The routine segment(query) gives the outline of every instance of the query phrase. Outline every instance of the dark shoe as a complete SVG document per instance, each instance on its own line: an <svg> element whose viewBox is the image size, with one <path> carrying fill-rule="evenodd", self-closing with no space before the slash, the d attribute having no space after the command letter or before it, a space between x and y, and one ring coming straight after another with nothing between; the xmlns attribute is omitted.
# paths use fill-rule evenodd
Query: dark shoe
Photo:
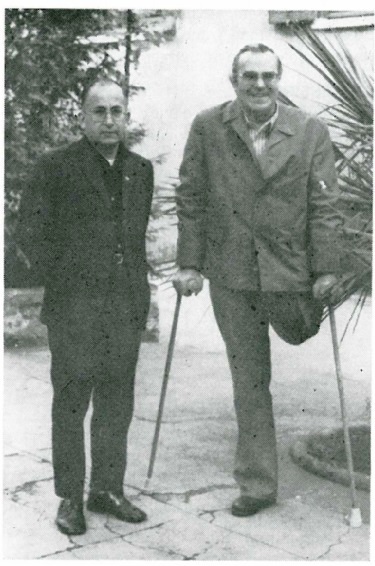
<svg viewBox="0 0 375 566"><path fill-rule="evenodd" d="M87 502L87 509L94 512L108 514L112 515L121 520L127 522L136 523L144 521L147 517L146 513L134 505L122 495L115 494L107 491L101 491L99 492L91 492Z"/></svg>
<svg viewBox="0 0 375 566"><path fill-rule="evenodd" d="M67 535L78 535L86 533L86 524L83 512L83 506L82 501L67 499L63 499L59 506L56 521L56 525L61 532Z"/></svg>
<svg viewBox="0 0 375 566"><path fill-rule="evenodd" d="M259 511L270 506L274 505L276 502L275 498L258 499L243 495L233 501L231 511L234 516L243 517L250 516L255 514Z"/></svg>

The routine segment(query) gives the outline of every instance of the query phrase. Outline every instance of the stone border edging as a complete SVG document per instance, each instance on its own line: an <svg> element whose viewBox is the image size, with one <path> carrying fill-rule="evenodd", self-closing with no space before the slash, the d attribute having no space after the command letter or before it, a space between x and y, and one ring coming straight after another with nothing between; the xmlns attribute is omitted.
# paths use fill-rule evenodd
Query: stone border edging
<svg viewBox="0 0 375 566"><path fill-rule="evenodd" d="M349 486L350 482L349 472L345 469L336 467L317 458L308 453L307 446L308 436L303 439L300 439L293 444L289 450L292 460L298 465L307 471L325 478L337 483ZM358 489L370 491L370 476L364 473L358 472L354 472L355 484Z"/></svg>
<svg viewBox="0 0 375 566"><path fill-rule="evenodd" d="M27 287L23 288L4 288L3 336L3 344L6 349L37 347L48 347L48 342L47 327L40 320L40 312L42 304L44 291L43 287ZM142 335L142 342L159 342L159 319L158 288L155 283L150 282L151 298L151 302L145 330Z"/></svg>

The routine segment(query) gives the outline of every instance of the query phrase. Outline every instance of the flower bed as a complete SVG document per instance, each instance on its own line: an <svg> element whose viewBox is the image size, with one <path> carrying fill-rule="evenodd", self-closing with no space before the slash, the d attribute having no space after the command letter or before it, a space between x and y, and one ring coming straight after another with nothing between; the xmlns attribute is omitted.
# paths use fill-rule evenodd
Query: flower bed
<svg viewBox="0 0 375 566"><path fill-rule="evenodd" d="M291 456L294 462L310 472L321 476L336 482L346 485L350 485L350 480L347 468L344 440L342 428L323 434L316 434L310 435L298 440L292 447L290 451ZM368 491L370 490L371 442L371 431L369 426L363 425L350 427L350 434L356 487Z"/></svg>

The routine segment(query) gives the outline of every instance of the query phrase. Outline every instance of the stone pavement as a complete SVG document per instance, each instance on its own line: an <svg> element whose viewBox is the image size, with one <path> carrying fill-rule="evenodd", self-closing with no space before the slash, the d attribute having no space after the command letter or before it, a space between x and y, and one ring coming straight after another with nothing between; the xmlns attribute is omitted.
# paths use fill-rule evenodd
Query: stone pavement
<svg viewBox="0 0 375 566"><path fill-rule="evenodd" d="M129 440L129 462L125 482L126 494L148 512L149 521L135 526L112 518L86 512L88 531L83 536L68 537L58 532L53 524L59 500L54 496L51 464L49 354L46 349L12 350L5 351L4 410L5 463L4 468L4 559L70 559L183 560L324 560L369 561L369 493L358 492L364 525L356 529L348 527L344 519L350 508L350 496L348 488L314 476L296 466L288 454L289 447L301 435L334 428L340 425L340 412L328 327L325 322L318 336L298 348L286 345L272 333L273 361L273 392L279 452L280 483L278 504L250 518L235 518L230 513L230 503L238 494L231 475L235 448L236 433L230 377L222 343L213 322L206 291L196 298L184 299L153 478L147 491L144 487L166 353L167 339L173 307L171 290L161 295L161 321L162 339L160 344L143 344L138 369L135 413ZM349 414L352 423L368 423L370 390L370 304L363 312L355 334L350 330L342 344L342 357ZM340 332L354 304L350 302L340 309L337 318Z"/></svg>

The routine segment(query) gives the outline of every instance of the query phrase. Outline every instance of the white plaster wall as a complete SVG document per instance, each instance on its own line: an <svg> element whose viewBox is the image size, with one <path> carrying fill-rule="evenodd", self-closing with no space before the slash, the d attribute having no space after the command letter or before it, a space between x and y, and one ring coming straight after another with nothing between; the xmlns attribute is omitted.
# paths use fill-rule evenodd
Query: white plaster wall
<svg viewBox="0 0 375 566"><path fill-rule="evenodd" d="M151 158L162 153L167 154L164 166L158 170L158 175L163 176L176 173L181 160L183 149L192 119L201 110L233 98L234 94L228 79L232 60L237 51L247 43L263 42L274 48L283 61L284 71L281 88L296 104L308 111L315 113L322 109L322 104L327 98L322 90L306 77L313 77L313 71L291 49L287 43L301 44L293 35L284 35L268 22L268 10L183 10L175 40L158 48L154 48L142 54L139 68L132 79L138 84L145 86L146 90L135 97L131 104L132 117L144 124L148 134L136 150ZM347 46L365 69L370 70L373 60L373 30L352 30L339 32Z"/></svg>

